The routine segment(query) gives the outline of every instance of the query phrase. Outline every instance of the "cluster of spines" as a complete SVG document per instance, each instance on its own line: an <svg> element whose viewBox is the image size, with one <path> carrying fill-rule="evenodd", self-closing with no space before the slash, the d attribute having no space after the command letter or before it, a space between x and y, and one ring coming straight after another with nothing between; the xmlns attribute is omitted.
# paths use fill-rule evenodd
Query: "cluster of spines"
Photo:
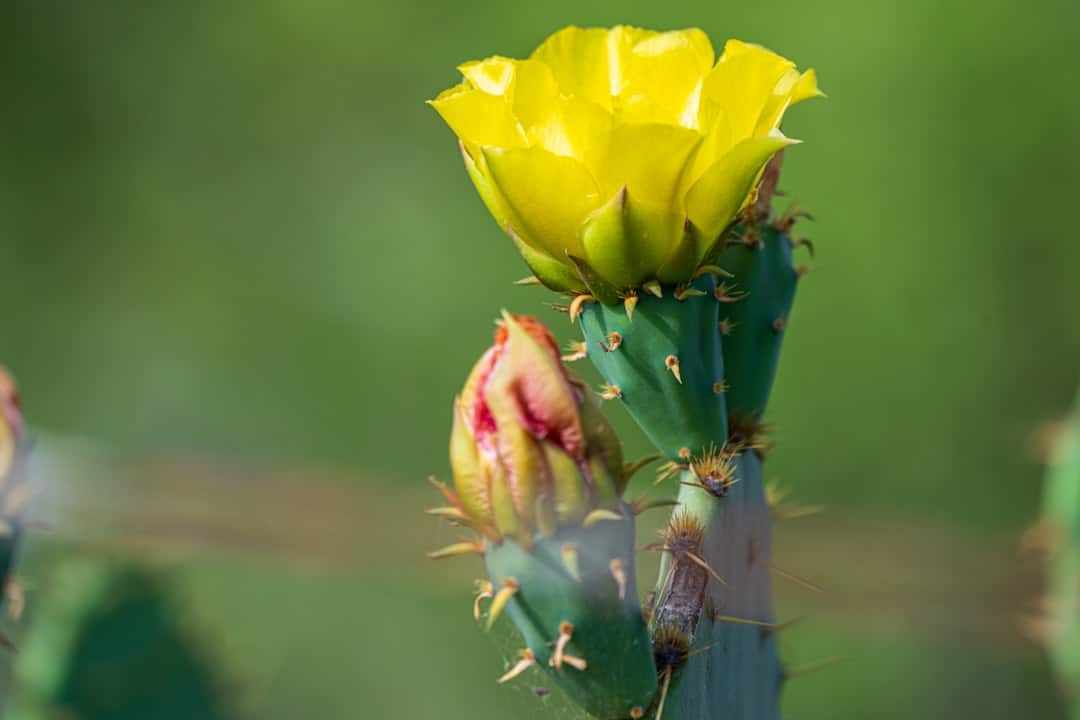
<svg viewBox="0 0 1080 720"><path fill-rule="evenodd" d="M671 502L641 499L620 504L618 511L598 509L590 513L577 531L563 529L553 538L538 537L527 547L513 538L502 538L497 542L481 537L456 543L431 554L433 559L472 554L483 555L488 566L489 576L476 581L476 591L471 608L473 619L489 631L508 610L513 611L512 618L530 644L517 652L514 660L496 680L500 684L511 681L532 668L546 665L560 685L571 680L560 681L560 673L587 672L591 665L589 653L582 647L575 647L575 634L579 629L569 617L550 619L541 628L536 594L551 591L543 583L509 574L513 569L547 567L548 559L556 561L564 581L581 585L586 606L594 602L588 597L596 597L598 579L595 573L584 578L586 562L596 564L598 548L578 539L566 540L576 532L582 533L628 523L630 518L648 509L667 505ZM630 601L638 608L632 573L632 529L622 556L607 545L599 554L610 553L603 561L611 599L605 601L617 606ZM428 510L429 514L444 518L455 526L469 527L469 523L455 510L456 498L453 490L441 483L434 483L450 502L449 506ZM624 464L627 478L657 458L653 456ZM623 711L630 712L630 717L642 717L643 705L636 705ZM543 634L543 627L548 629L550 635L538 642L526 631ZM533 557L542 552L549 554L533 563L520 561L524 557ZM641 621L642 645L647 647L647 636ZM514 602L527 603L515 610ZM617 657L602 658L617 663ZM524 610L531 602L533 611Z"/></svg>

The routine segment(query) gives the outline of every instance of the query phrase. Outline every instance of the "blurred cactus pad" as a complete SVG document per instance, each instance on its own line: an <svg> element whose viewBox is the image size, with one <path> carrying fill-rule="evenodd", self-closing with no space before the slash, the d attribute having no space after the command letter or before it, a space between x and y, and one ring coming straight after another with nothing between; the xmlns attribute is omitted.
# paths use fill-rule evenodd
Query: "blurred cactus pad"
<svg viewBox="0 0 1080 720"><path fill-rule="evenodd" d="M198 645L190 638L168 594L168 581L138 566L96 559L76 558L57 566L41 591L35 594L15 668L15 700L6 717L12 720L107 720L223 720L231 716L225 707L223 691Z"/></svg>
<svg viewBox="0 0 1080 720"><path fill-rule="evenodd" d="M1080 720L1080 396L1071 417L1057 438L1053 462L1046 480L1042 526L1050 553L1048 568L1049 582L1045 633L1051 657L1071 705L1071 719Z"/></svg>

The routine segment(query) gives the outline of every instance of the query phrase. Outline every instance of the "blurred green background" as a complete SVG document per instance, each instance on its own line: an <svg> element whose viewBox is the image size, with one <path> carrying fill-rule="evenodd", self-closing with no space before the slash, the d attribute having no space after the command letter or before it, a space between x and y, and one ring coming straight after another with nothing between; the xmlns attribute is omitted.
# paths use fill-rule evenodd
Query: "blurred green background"
<svg viewBox="0 0 1080 720"><path fill-rule="evenodd" d="M457 80L455 64L494 53L520 57L565 24L704 28L719 49L728 36L762 43L816 70L829 99L793 110L785 132L807 142L789 152L781 186L817 217L799 228L819 249L796 306L770 416L779 445L766 469L808 503L826 503L830 512L779 528L779 563L826 585L824 596L778 584L781 616L809 615L785 646L793 664L842 655L847 664L794 682L784 696L787 718L1057 718L1062 713L1042 654L1019 630L1020 616L1037 599L1038 561L1019 552L1019 535L1036 513L1041 471L1032 433L1067 409L1080 366L1080 254L1072 214L1080 181L1080 99L1070 67L1080 8L1073 0L725 2L347 2L343 0L94 0L5 0L0 6L0 308L0 359L19 376L46 486L23 576L47 572L49 547L102 546L167 568L184 612L228 680L230 700L245 718L577 718L557 697L537 701L528 689L495 687L514 639L483 636L468 617L474 563L428 564L421 553L456 537L419 512L437 499L423 478L445 473L450 400L489 337L498 309L539 313L567 340L574 333L543 291L509 284L527 272L467 181L451 132L423 102ZM648 451L642 435L614 408L630 454Z"/></svg>

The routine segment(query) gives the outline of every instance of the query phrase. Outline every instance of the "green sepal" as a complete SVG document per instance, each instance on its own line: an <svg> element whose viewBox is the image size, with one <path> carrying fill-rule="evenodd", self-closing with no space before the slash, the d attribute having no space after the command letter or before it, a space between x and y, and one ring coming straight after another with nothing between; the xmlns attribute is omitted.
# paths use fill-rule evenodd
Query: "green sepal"
<svg viewBox="0 0 1080 720"><path fill-rule="evenodd" d="M792 258L792 245L787 234L768 226L758 226L753 231L761 241L753 244L730 243L719 256L718 264L734 276L729 282L735 294L746 294L740 300L720 304L720 318L728 320L733 328L723 339L723 352L728 384L727 397L728 408L734 416L759 419L765 411L775 376L781 347L797 286L797 275Z"/></svg>
<svg viewBox="0 0 1080 720"><path fill-rule="evenodd" d="M711 245L704 253L701 261L701 265L721 265L720 260L721 255L728 246L728 240L732 232L737 226L737 222L732 222L714 239Z"/></svg>
<svg viewBox="0 0 1080 720"><path fill-rule="evenodd" d="M462 143L461 150L466 169L484 203L495 218L505 218L500 222L514 243L526 264L540 282L548 288L557 292L576 292L580 290L580 284L572 268L566 263L562 262L543 251L529 245L514 232L506 218L509 211L474 158ZM479 162L484 163L482 154L477 156Z"/></svg>
<svg viewBox="0 0 1080 720"><path fill-rule="evenodd" d="M505 230L511 238L526 264L538 280L547 288L557 292L567 292L580 293L583 288L582 282L570 265L559 261L549 255L530 246L518 237L508 225Z"/></svg>
<svg viewBox="0 0 1080 720"><path fill-rule="evenodd" d="M718 324L718 304L714 297L716 278L705 274L690 285L706 294L678 301L672 287L665 287L662 299L642 293L631 321L621 308L589 303L585 308L580 322L588 347L588 355L606 382L620 388L623 402L632 416L657 448L671 460L681 460L680 451L685 448L695 455L710 445L723 445L727 434L725 396L714 392L714 385L724 379L724 366ZM623 338L621 346L614 352L605 352L601 343L612 332L619 332ZM681 384L664 362L670 354L678 358Z"/></svg>
<svg viewBox="0 0 1080 720"><path fill-rule="evenodd" d="M580 471L574 460L561 449L549 443L543 442L542 445L552 485L554 507L559 525L569 525L580 524L589 508L588 487L580 475Z"/></svg>
<svg viewBox="0 0 1080 720"><path fill-rule="evenodd" d="M635 201L625 187L586 220L582 233L582 241L589 264L615 287L622 289L636 287L652 277L670 254L678 226L677 219L646 207Z"/></svg>
<svg viewBox="0 0 1080 720"><path fill-rule="evenodd" d="M581 281L592 296L601 303L612 305L620 302L619 290L606 280L587 262L583 259L567 253L567 257L574 266Z"/></svg>
<svg viewBox="0 0 1080 720"><path fill-rule="evenodd" d="M672 252L658 271L656 275L661 282L674 284L688 281L700 265L705 254L716 242L716 238L708 237L688 219L684 223L682 232Z"/></svg>
<svg viewBox="0 0 1080 720"><path fill-rule="evenodd" d="M592 716L609 720L628 718L633 707L648 708L657 687L651 645L634 584L635 535L632 513L623 505L621 520L603 521L586 528L578 526L561 529L554 537L536 536L530 550L512 541L488 546L485 559L490 579L497 588L511 577L519 586L505 610L536 658L537 663L568 696ZM560 625L565 622L571 623L574 631L565 652L585 660L588 666L582 671L565 664L557 670L549 665ZM577 550L578 579L573 577L562 561L563 546L570 544ZM623 595L611 571L611 560L618 558L628 579Z"/></svg>
<svg viewBox="0 0 1080 720"><path fill-rule="evenodd" d="M496 463L493 472L493 477L490 485L492 513L497 529L501 533L513 536L519 536L530 533L530 528L522 523L504 470L501 463Z"/></svg>

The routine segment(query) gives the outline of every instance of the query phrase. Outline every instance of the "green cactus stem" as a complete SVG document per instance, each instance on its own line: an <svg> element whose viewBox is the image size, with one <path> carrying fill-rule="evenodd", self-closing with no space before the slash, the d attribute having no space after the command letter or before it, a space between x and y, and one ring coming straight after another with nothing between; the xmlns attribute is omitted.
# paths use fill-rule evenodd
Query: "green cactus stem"
<svg viewBox="0 0 1080 720"><path fill-rule="evenodd" d="M587 353L613 393L669 461L664 474L679 478L678 504L659 542L649 547L663 554L658 581L647 607L659 688L650 709L651 717L668 720L769 720L779 717L779 693L784 677L776 646L771 589L771 518L762 476L761 420L769 397L798 275L792 264L791 217L769 224L755 224L716 256L719 267L705 266L691 285L646 288L630 308L587 301L579 312Z"/></svg>
<svg viewBox="0 0 1080 720"><path fill-rule="evenodd" d="M585 304L580 320L589 357L610 388L617 388L617 396L653 443L669 460L682 461L713 444L723 444L727 433L726 420L724 360L722 355L715 276L706 272L689 286L657 288L662 297L643 292L629 313L623 305Z"/></svg>
<svg viewBox="0 0 1080 720"><path fill-rule="evenodd" d="M783 675L775 643L770 574L771 522L762 477L762 459L751 449L730 456L731 472L729 487L722 497L702 486L700 475L692 469L680 473L679 503L665 532L661 567L650 615L650 630L657 645L673 641L687 645L690 655L684 663L658 658L657 669L662 682L671 678L662 716L664 720L705 720L733 718L756 720L778 717L778 697Z"/></svg>
<svg viewBox="0 0 1080 720"><path fill-rule="evenodd" d="M1050 656L1071 705L1071 719L1080 720L1080 396L1072 416L1059 436L1052 464L1045 483L1042 527L1048 540L1046 544L1050 551L1048 562L1049 599L1046 632Z"/></svg>
<svg viewBox="0 0 1080 720"><path fill-rule="evenodd" d="M15 667L17 698L7 717L17 720L42 720L67 716L84 720L221 720L230 716L212 670L190 641L160 579L139 567L88 558L66 560L53 573L29 610L29 623Z"/></svg>
<svg viewBox="0 0 1080 720"><path fill-rule="evenodd" d="M505 610L523 636L527 647L508 676L534 664L544 669L567 695L593 716L606 719L627 718L643 712L656 692L656 681L649 637L634 586L634 525L629 508L623 506L621 518L602 519L587 527L562 528L553 538L538 537L530 550L510 540L488 548L485 557L488 572L495 588L512 588Z"/></svg>
<svg viewBox="0 0 1080 720"><path fill-rule="evenodd" d="M717 263L733 276L721 284L720 319L723 331L723 357L728 376L727 400L729 412L735 417L757 419L763 414L774 380L782 341L794 299L799 273L794 266L792 256L793 242L783 228L764 225L737 235L738 241L728 242Z"/></svg>

